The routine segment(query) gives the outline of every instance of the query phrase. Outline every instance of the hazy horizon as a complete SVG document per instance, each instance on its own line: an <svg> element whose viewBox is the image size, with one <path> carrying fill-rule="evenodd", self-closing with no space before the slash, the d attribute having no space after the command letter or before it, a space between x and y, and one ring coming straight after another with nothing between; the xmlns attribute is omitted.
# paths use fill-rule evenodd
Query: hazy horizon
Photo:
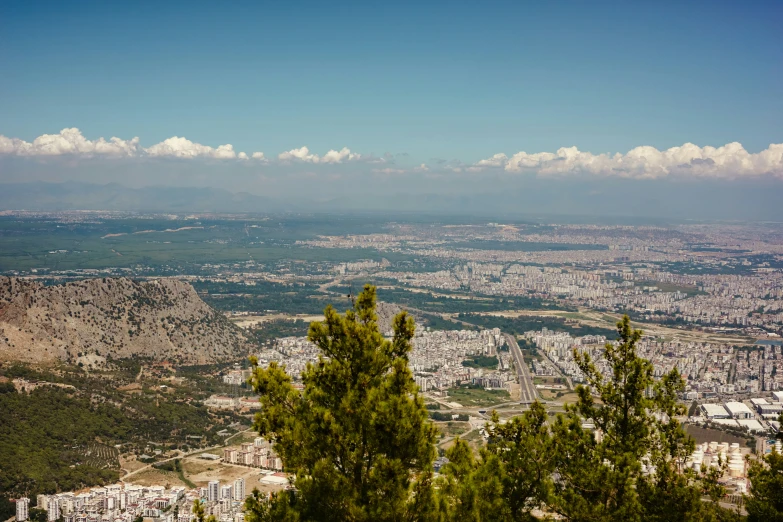
<svg viewBox="0 0 783 522"><path fill-rule="evenodd" d="M0 24L1 66L6 75L0 93L0 183L59 182L118 183L133 189L155 186L215 188L272 199L278 207L325 206L330 208L481 213L494 212L648 216L678 219L775 219L783 192L783 104L778 87L783 79L783 40L776 23L783 11L779 2L713 3L708 13L696 5L681 5L676 15L650 6L570 3L559 5L526 5L501 1L476 6L453 2L446 11L433 4L403 3L396 7L304 2L272 8L241 2L226 10L191 10L141 3L131 13L111 5L85 1L39 9L23 3L5 7Z"/></svg>

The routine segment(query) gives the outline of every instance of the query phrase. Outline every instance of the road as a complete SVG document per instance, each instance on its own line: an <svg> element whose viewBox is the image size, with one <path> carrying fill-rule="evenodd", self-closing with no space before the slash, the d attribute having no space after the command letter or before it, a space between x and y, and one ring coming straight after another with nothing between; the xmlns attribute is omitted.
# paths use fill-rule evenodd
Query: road
<svg viewBox="0 0 783 522"><path fill-rule="evenodd" d="M516 340L511 334L503 334L506 338L508 344L513 358L516 364L518 380L520 384L521 391L520 402L525 403L533 403L538 397L537 392L533 381Z"/></svg>

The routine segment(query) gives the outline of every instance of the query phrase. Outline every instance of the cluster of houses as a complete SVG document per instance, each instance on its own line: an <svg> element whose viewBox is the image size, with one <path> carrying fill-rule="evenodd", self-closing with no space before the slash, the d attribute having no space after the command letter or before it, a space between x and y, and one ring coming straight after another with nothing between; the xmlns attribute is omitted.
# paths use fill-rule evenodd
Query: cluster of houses
<svg viewBox="0 0 783 522"><path fill-rule="evenodd" d="M283 469L282 459L276 454L269 443L261 437L257 437L252 443L249 442L243 443L238 447L225 448L223 454L223 462L230 464L242 465L246 466L279 471Z"/></svg>
<svg viewBox="0 0 783 522"><path fill-rule="evenodd" d="M208 486L189 490L184 487L145 486L129 484L117 484L93 488L79 493L67 492L50 495L38 494L36 508L46 511L48 522L132 522L139 517L154 519L159 522L193 522L195 518L192 512L193 501L198 500L204 503L205 513L214 516L221 522L241 522L245 519L242 510L246 495L245 480L240 478L230 484L221 485L218 481L209 482ZM16 522L24 522L30 519L30 498L24 497L16 500Z"/></svg>

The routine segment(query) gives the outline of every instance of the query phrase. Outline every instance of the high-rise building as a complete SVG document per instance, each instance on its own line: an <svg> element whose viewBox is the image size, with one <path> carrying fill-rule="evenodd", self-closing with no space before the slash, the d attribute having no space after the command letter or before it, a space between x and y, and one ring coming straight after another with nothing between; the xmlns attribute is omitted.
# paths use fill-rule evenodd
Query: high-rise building
<svg viewBox="0 0 783 522"><path fill-rule="evenodd" d="M233 493L234 497L233 496L234 500L240 501L244 501L245 497L245 482L244 478L238 478L234 483Z"/></svg>
<svg viewBox="0 0 783 522"><path fill-rule="evenodd" d="M221 487L221 496L220 494L221 499L231 499L233 496L233 489L232 485L228 484Z"/></svg>
<svg viewBox="0 0 783 522"><path fill-rule="evenodd" d="M30 499L26 497L22 497L16 501L16 522L22 522L28 520L29 516L29 505Z"/></svg>
<svg viewBox="0 0 783 522"><path fill-rule="evenodd" d="M207 496L207 500L211 502L215 502L219 500L219 489L220 485L219 481L210 481L208 484Z"/></svg>
<svg viewBox="0 0 783 522"><path fill-rule="evenodd" d="M47 516L49 522L53 522L57 521L60 517L60 508L59 503L56 497L53 496L49 498Z"/></svg>

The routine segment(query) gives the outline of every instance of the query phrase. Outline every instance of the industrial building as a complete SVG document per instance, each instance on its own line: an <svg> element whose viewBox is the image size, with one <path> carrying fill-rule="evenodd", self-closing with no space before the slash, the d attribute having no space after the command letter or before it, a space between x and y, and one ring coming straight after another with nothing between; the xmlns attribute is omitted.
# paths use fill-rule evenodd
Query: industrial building
<svg viewBox="0 0 783 522"><path fill-rule="evenodd" d="M725 408L734 419L753 419L754 415L751 409L746 405L744 403L731 401L725 404Z"/></svg>
<svg viewBox="0 0 783 522"><path fill-rule="evenodd" d="M729 419L731 416L727 410L723 406L719 404L702 404L701 409L705 417L710 420L715 419Z"/></svg>

